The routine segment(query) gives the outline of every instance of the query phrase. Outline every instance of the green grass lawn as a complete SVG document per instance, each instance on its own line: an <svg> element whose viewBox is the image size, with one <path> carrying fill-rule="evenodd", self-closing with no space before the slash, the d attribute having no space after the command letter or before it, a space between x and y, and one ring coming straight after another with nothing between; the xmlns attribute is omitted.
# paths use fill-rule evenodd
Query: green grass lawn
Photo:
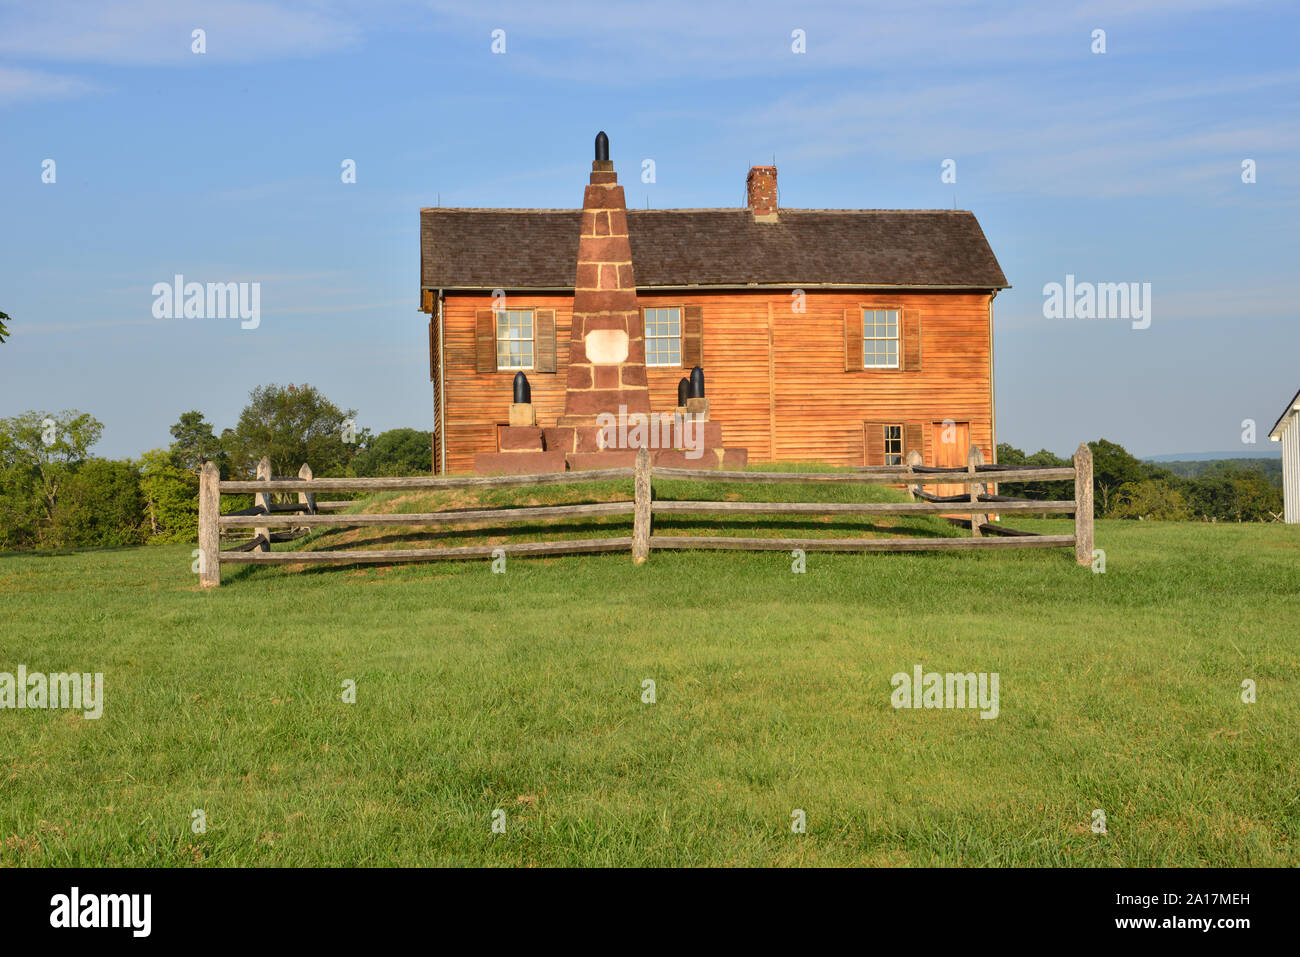
<svg viewBox="0 0 1300 957"><path fill-rule="evenodd" d="M808 554L806 574L793 574L788 553L656 552L639 568L624 554L509 560L505 574L492 574L489 561L333 568L224 567L221 589L198 591L189 545L0 556L0 671L103 671L107 704L99 721L62 711L0 710L0 865L1295 865L1299 862L1300 644L1297 640L1300 530L1283 526L1099 522L1096 541L1108 556L1105 575L1076 566L1070 548L979 553ZM889 677L919 663L928 671L999 673L1000 716L983 721L974 710L894 710ZM893 496L884 489L664 485L656 495L775 500ZM681 520L656 526L676 534L843 534L818 521ZM392 531L330 532L288 547L393 546ZM598 500L625 494L614 486L534 491L536 502ZM506 540L495 530L417 535L410 544ZM362 507L422 511L437 497L391 497ZM961 535L939 519L902 523L910 534ZM630 520L583 527L580 534L630 535ZM1069 520L1011 520L1010 525L1068 533ZM857 520L851 534L899 534L899 529ZM435 505L507 504L505 492ZM1245 678L1258 683L1258 703L1240 701ZM1092 833L1092 810L1105 810L1108 834ZM806 811L807 833L791 833L792 810ZM192 810L206 812L207 833L191 833ZM656 682L657 703L642 703L643 680ZM344 679L356 681L356 704L341 700ZM505 811L506 833L492 833L493 810ZM573 527L516 538L574 537Z"/></svg>

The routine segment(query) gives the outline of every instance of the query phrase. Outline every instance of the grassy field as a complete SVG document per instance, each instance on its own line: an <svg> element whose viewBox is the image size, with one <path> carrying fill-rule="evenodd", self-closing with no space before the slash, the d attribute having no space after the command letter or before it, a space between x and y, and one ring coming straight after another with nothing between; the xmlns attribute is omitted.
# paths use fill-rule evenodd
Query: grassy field
<svg viewBox="0 0 1300 957"><path fill-rule="evenodd" d="M622 554L510 560L504 575L485 562L332 568L223 567L223 587L200 593L187 546L0 556L0 671L103 671L107 705L99 721L62 711L0 710L0 865L1295 865L1300 862L1300 644L1297 640L1300 534L1290 527L1099 522L1096 538L1108 557L1105 575L1076 567L1071 550L875 555L809 553L806 574L793 574L788 553L657 552L640 568ZM894 710L889 677L919 664L926 670L999 673L1000 716L983 721L975 710ZM790 487L743 491L746 498L887 497L894 492ZM772 524L679 519L675 533L773 534ZM317 535L313 549L381 542L382 532ZM537 501L615 498L612 488L539 491ZM429 498L389 496L366 509L425 510ZM831 533L825 522L785 522L779 528L804 537ZM720 497L739 489L676 486L655 493ZM457 545L497 533L449 533L419 539ZM944 522L908 523L916 534L955 534ZM1069 521L1012 521L1042 531L1069 531ZM1258 683L1258 703L1240 701L1245 678ZM1092 833L1093 809L1105 810L1108 834ZM791 832L793 810L806 811L807 833ZM630 534L630 524L603 523L597 534ZM657 703L642 703L643 680L656 682ZM207 833L191 832L193 810L205 811ZM890 529L857 522L853 534L889 534ZM356 681L356 704L341 700L346 679ZM505 812L505 834L491 831L494 810Z"/></svg>

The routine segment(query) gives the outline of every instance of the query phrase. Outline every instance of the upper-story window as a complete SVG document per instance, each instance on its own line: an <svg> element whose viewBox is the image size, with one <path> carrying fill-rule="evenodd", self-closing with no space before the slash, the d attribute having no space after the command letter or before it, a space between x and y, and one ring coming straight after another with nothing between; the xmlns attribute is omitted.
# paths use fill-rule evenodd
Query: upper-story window
<svg viewBox="0 0 1300 957"><path fill-rule="evenodd" d="M646 365L651 366L681 366L681 309L677 307L664 307L662 308L646 308L644 313Z"/></svg>
<svg viewBox="0 0 1300 957"><path fill-rule="evenodd" d="M510 309L496 312L497 369L502 370L530 370L534 368L534 315L531 309Z"/></svg>
<svg viewBox="0 0 1300 957"><path fill-rule="evenodd" d="M863 309L863 336L864 366L870 368L899 368L899 309Z"/></svg>

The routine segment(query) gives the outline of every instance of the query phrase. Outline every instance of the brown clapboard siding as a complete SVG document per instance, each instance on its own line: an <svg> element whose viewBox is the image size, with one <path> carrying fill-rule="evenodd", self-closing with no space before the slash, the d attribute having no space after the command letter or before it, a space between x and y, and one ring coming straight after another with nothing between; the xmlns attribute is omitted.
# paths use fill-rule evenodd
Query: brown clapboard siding
<svg viewBox="0 0 1300 957"><path fill-rule="evenodd" d="M872 297L857 293L809 293L806 314L797 317L778 311L775 338L777 436L774 459L798 460L810 457L837 464L854 465L862 463L862 422L924 423L947 418L972 422L973 437L991 462L991 384L989 378L988 293L920 293L900 295L891 291L887 297ZM915 311L924 317L919 329L924 360L921 371L877 370L844 371L844 314L866 305L900 303L906 315ZM816 437L809 437L815 422L825 423ZM807 429L787 428L792 421L806 423ZM932 460L929 448L921 449L927 463Z"/></svg>
<svg viewBox="0 0 1300 957"><path fill-rule="evenodd" d="M906 452L919 432L927 465L933 461L928 439L929 424L947 419L970 423L972 440L993 463L989 350L988 292L901 293L892 290L876 297L869 290L807 291L804 313L793 313L788 292L738 290L639 295L637 305L697 307L701 320L701 354L712 418L722 423L726 446L748 448L751 461L818 461L854 467L864 464L864 422L904 424ZM448 472L472 471L474 453L496 451L496 426L507 421L513 372L495 372L495 339L490 372L476 372L476 329L478 312L489 305L488 293L447 293L444 301ZM919 320L921 370L845 370L845 313L875 302L902 304L905 326L914 310ZM512 306L555 311L556 375L528 373L539 426L551 426L563 410L573 295L511 293ZM647 368L653 410L672 411L683 370L675 367Z"/></svg>

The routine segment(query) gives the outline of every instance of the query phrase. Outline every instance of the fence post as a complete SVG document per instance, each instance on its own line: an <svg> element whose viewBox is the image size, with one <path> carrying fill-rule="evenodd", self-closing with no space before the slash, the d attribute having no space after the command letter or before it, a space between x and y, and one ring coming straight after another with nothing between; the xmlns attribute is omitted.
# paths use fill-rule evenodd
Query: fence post
<svg viewBox="0 0 1300 957"><path fill-rule="evenodd" d="M268 481L272 478L270 458L264 455L257 465L256 480ZM261 536L265 539L255 547L257 551L270 552L270 532L269 527L257 527L254 531L254 536ZM270 514L271 504L271 496L267 493L255 493L255 506L263 509L265 514Z"/></svg>
<svg viewBox="0 0 1300 957"><path fill-rule="evenodd" d="M306 491L300 491L298 494L298 503L306 506L306 512L309 514L315 514L317 510L314 493ZM299 471L298 476L306 482L310 483L313 477L312 471L309 465L304 462Z"/></svg>
<svg viewBox="0 0 1300 957"><path fill-rule="evenodd" d="M977 472L977 465L983 465L983 456L981 450L975 445L971 445L968 452L968 460L967 471L970 476L974 476ZM977 538L982 536L980 525L987 520L986 516L972 513L971 518L972 535ZM968 487L969 501L973 504L978 503L980 490L979 484L972 484Z"/></svg>
<svg viewBox="0 0 1300 957"><path fill-rule="evenodd" d="M1090 566L1093 560L1094 538L1094 504L1093 455L1087 444L1080 444L1075 453L1073 459L1075 470L1075 518L1076 562L1082 566Z"/></svg>
<svg viewBox="0 0 1300 957"><path fill-rule="evenodd" d="M635 505L632 553L635 564L643 564L648 557L651 520L651 458L649 450L643 446L637 453L635 463L634 488Z"/></svg>
<svg viewBox="0 0 1300 957"><path fill-rule="evenodd" d="M909 473L913 473L916 466L923 465L923 456L919 450L913 449L908 451L905 460ZM920 488L919 484L908 482L907 489L910 497L914 502L918 497L918 493Z"/></svg>
<svg viewBox="0 0 1300 957"><path fill-rule="evenodd" d="M207 461L201 466L200 475L198 532L200 588L220 586L220 534L219 523L220 507L219 470L213 462Z"/></svg>

